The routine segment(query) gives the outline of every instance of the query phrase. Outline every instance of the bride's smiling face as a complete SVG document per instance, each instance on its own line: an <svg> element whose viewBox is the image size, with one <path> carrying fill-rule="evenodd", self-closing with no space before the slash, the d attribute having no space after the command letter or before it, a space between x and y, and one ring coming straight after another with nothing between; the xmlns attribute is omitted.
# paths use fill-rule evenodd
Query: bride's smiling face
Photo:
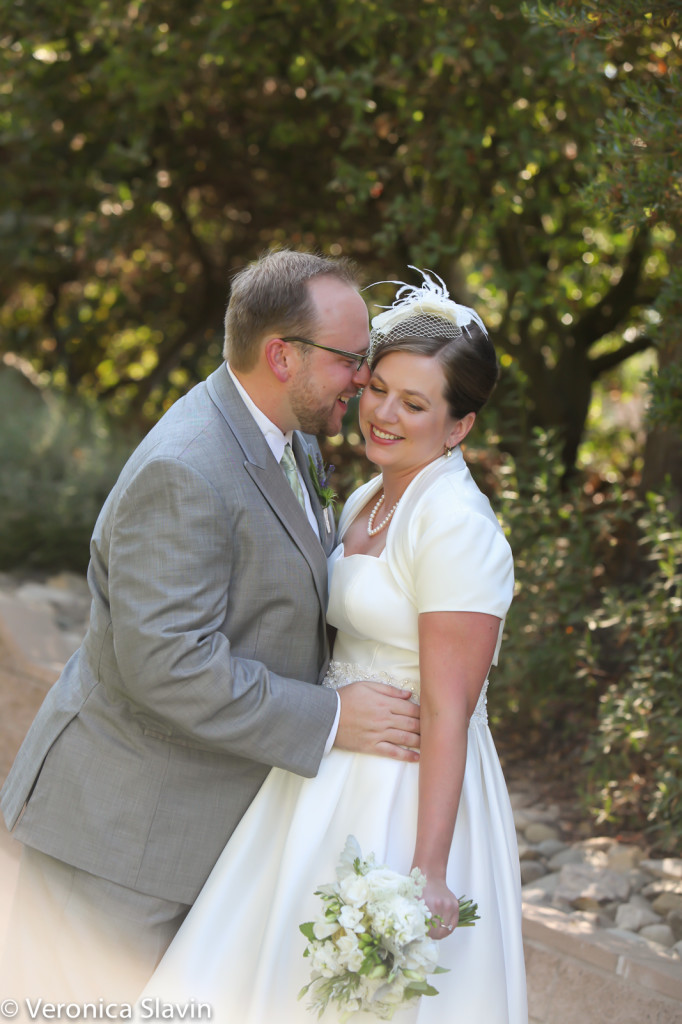
<svg viewBox="0 0 682 1024"><path fill-rule="evenodd" d="M376 364L359 404L359 424L366 443L366 456L386 473L394 473L409 480L428 464L444 454L446 448L457 444L467 431L462 429L463 422L452 417L444 395L445 379L440 361L434 357L402 351L390 352Z"/></svg>

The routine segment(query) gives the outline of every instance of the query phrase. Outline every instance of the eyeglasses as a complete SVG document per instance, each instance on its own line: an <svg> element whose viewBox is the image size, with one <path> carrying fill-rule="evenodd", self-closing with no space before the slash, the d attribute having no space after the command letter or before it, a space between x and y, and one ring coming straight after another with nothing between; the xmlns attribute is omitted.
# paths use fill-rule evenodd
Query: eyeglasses
<svg viewBox="0 0 682 1024"><path fill-rule="evenodd" d="M288 336L280 338L283 342L296 342L330 352L340 356L354 363L356 367L356 372L359 372L368 357L368 351L362 354L350 352L326 346L298 336Z"/></svg>

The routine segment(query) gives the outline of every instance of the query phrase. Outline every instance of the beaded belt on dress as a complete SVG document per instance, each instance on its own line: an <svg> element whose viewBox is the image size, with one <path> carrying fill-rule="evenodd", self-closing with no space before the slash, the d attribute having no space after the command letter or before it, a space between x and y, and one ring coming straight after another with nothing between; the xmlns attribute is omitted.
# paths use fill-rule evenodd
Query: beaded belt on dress
<svg viewBox="0 0 682 1024"><path fill-rule="evenodd" d="M398 678L385 671L369 668L358 663L351 663L332 660L329 665L326 677L323 681L323 685L329 688L338 689L355 681L366 680L381 682L401 689L410 691L414 702L419 703L419 685L413 681L405 678ZM488 679L483 686L474 712L471 717L471 723L475 720L487 724L487 699Z"/></svg>

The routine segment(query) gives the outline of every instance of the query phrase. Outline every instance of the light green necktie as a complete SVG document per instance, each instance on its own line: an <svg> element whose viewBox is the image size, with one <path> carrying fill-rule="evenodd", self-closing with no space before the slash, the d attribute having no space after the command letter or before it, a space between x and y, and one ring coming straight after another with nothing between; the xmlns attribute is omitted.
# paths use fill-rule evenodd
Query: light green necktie
<svg viewBox="0 0 682 1024"><path fill-rule="evenodd" d="M295 495L301 506L305 510L305 504L303 492L297 470L295 458L290 444L286 443L280 464Z"/></svg>

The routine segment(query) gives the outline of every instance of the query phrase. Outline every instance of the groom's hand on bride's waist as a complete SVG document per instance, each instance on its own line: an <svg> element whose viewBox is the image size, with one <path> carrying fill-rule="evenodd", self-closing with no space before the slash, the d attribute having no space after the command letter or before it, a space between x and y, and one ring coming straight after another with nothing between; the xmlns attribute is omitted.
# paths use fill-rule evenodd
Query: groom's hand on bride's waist
<svg viewBox="0 0 682 1024"><path fill-rule="evenodd" d="M419 706L409 700L411 693L382 683L363 681L346 685L337 691L341 701L339 723L334 746L340 749L389 757L405 761L418 761L420 737Z"/></svg>

